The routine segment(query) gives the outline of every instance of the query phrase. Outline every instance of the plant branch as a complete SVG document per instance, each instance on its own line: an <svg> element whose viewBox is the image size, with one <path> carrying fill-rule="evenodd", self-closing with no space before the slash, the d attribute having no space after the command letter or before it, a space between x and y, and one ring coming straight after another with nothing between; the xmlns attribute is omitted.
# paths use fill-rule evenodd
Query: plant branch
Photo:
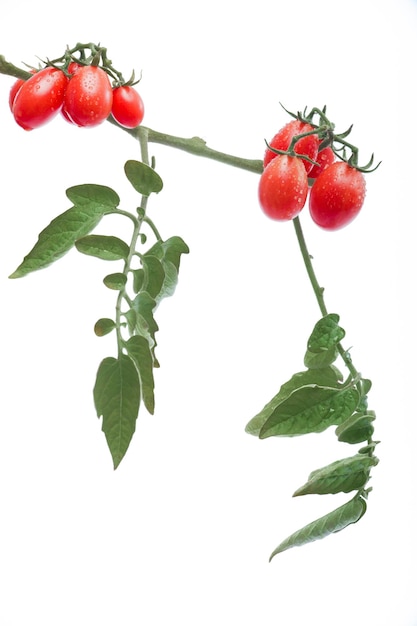
<svg viewBox="0 0 417 626"><path fill-rule="evenodd" d="M0 55L0 73L11 76L16 78L27 79L33 75L29 71L16 67L5 59L4 55Z"/></svg>
<svg viewBox="0 0 417 626"><path fill-rule="evenodd" d="M155 143L181 150L194 155L211 159L229 165L255 173L261 174L263 170L263 165L262 160L242 158L209 148L204 140L198 137L186 138L179 137L164 133L158 132L144 126L139 126L132 129L125 128L119 125L111 116L108 121L126 132L139 141L146 134L148 142Z"/></svg>
<svg viewBox="0 0 417 626"><path fill-rule="evenodd" d="M326 316L328 313L323 296L324 288L319 285L312 263L312 257L309 253L307 247L300 221L298 215L293 221L294 226L298 242L308 276L318 303L322 317ZM354 379L358 378L359 374L352 362L349 354L340 343L337 346L338 351L350 373Z"/></svg>

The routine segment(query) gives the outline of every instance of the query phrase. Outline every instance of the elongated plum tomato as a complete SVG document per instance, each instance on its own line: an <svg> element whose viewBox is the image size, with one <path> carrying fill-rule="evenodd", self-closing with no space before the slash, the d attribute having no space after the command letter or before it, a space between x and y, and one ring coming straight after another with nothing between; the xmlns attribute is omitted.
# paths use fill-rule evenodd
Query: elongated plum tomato
<svg viewBox="0 0 417 626"><path fill-rule="evenodd" d="M318 152L315 162L319 165L313 165L312 169L308 173L309 178L316 178L330 165L335 161L335 155L331 147L329 146Z"/></svg>
<svg viewBox="0 0 417 626"><path fill-rule="evenodd" d="M269 143L270 147L285 151L287 151L294 136L314 130L312 126L299 120L292 120L279 130ZM297 141L294 147L295 153L306 155L315 162L318 153L319 141L317 135L313 134L302 138ZM267 147L264 157L264 167L278 155ZM309 161L301 159L308 174L314 165Z"/></svg>
<svg viewBox="0 0 417 626"><path fill-rule="evenodd" d="M17 79L13 85L12 86L9 93L9 107L12 112L13 112L13 107L14 101L18 92L23 85L26 81L25 79ZM36 74L37 70L33 69L31 71L32 74Z"/></svg>
<svg viewBox="0 0 417 626"><path fill-rule="evenodd" d="M31 130L39 127L51 120L61 109L68 80L64 73L59 69L52 67L46 67L35 74L30 78L24 82L18 90L13 102L12 109L13 114L16 121L20 126L26 130Z"/></svg>
<svg viewBox="0 0 417 626"><path fill-rule="evenodd" d="M137 126L142 122L144 115L144 104L140 95L134 88L128 85L117 87L113 90L113 97L112 114L115 120L124 127L129 128L133 128Z"/></svg>
<svg viewBox="0 0 417 626"><path fill-rule="evenodd" d="M309 208L313 221L323 229L334 230L344 227L356 217L363 205L366 191L365 177L361 172L342 161L337 161L332 164L319 175L310 191Z"/></svg>
<svg viewBox="0 0 417 626"><path fill-rule="evenodd" d="M76 125L84 127L96 126L106 120L111 112L113 97L111 85L106 72L97 66L83 66L78 69L69 81L65 94L63 106L63 112L64 116Z"/></svg>
<svg viewBox="0 0 417 626"><path fill-rule="evenodd" d="M291 220L298 215L304 206L306 201L308 190L308 180L306 171L301 159L295 157L284 155L277 155L266 167L263 172L259 181L258 194L260 205L266 215L275 220L284 221Z"/></svg>

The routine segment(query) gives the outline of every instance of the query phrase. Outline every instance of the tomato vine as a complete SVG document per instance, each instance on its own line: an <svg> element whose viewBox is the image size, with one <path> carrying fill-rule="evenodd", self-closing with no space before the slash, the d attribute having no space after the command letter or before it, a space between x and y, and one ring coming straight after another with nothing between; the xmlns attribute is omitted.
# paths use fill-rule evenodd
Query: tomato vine
<svg viewBox="0 0 417 626"><path fill-rule="evenodd" d="M22 70L0 56L0 73L19 79L10 98L12 113L19 102L18 123L28 129L37 128L38 121L31 123L30 114L35 92L24 87L36 80L41 84L41 71L59 72L64 92L71 84L75 94L71 101L54 93L54 115L62 108L68 119L78 125L88 125L88 109L84 117L76 112L83 71L103 72L107 105L99 123L105 119L131 135L140 145L141 161L127 160L124 169L127 179L140 196L139 205L133 213L119 209L119 195L109 187L91 184L78 185L65 190L71 207L56 217L40 234L36 243L10 277L18 278L46 267L60 258L73 247L80 252L107 261L122 261L122 270L106 273L103 279L104 286L117 293L114 318L99 318L94 328L97 337L116 332L117 356L106 357L99 365L93 391L95 405L116 469L129 448L141 404L152 414L155 406L153 369L159 366L156 354L158 326L154 315L161 301L175 292L182 256L190 251L179 235L164 239L148 213L148 200L163 190L163 182L149 158L149 143L161 144L260 175L259 200L267 215L278 220L292 220L301 254L321 315L308 338L303 362L304 367L281 386L277 393L246 426L246 432L260 438L320 433L333 425L339 442L362 445L355 454L313 471L293 495L355 493L345 504L298 530L278 545L270 558L285 550L317 540L357 522L366 511L371 469L379 463L374 451L379 442L373 439L375 413L367 407L371 381L360 374L342 343L346 331L339 325L339 314L328 312L321 287L316 276L298 216L309 195L312 219L324 228L338 228L349 223L362 207L365 195L364 175L376 169L373 154L367 165L359 165L359 149L347 140L353 127L339 134L327 115L326 107L296 113L286 112L294 119L268 143L264 159L246 159L211 149L200 137L180 138L142 126L143 108L140 104L135 126L111 114L112 89L132 88L135 83L134 71L127 82L107 57L107 49L93 44L78 44L53 61L45 61L41 69ZM108 214L132 221L131 242L95 232L100 223ZM51 108L36 107L37 120L49 121ZM345 378L336 365L339 358L348 371ZM318 213L332 215L330 221L319 222ZM319 190L326 176L326 193Z"/></svg>

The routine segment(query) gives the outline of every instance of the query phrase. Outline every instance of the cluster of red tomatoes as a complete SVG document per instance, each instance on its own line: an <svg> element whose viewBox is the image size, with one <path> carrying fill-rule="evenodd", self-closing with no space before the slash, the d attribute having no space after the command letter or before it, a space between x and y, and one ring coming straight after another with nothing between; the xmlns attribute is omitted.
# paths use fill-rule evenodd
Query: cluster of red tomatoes
<svg viewBox="0 0 417 626"><path fill-rule="evenodd" d="M294 152L307 157L316 164L300 157L280 154L267 149L264 158L264 169L259 182L259 201L263 210L270 218L282 221L291 220L297 216L303 208L309 194L309 209L313 221L322 228L329 230L336 230L350 223L359 212L365 200L365 178L361 172L342 160L338 160L330 146L320 149L320 141L317 134L312 133L300 138L294 145ZM268 146L287 152L294 137L314 130L313 126L299 120L293 120L284 126L272 139ZM311 187L309 191L309 178Z"/></svg>
<svg viewBox="0 0 417 626"><path fill-rule="evenodd" d="M35 129L51 120L60 112L67 121L79 127L88 127L95 126L103 122L111 115L121 125L128 128L134 128L142 122L144 115L144 104L138 92L131 85L120 85L113 88L107 74L100 66L84 65L72 61L65 72L57 67L48 66L38 71L33 71L33 76L26 80L18 79L11 88L9 100L10 108L17 123L26 130Z"/></svg>

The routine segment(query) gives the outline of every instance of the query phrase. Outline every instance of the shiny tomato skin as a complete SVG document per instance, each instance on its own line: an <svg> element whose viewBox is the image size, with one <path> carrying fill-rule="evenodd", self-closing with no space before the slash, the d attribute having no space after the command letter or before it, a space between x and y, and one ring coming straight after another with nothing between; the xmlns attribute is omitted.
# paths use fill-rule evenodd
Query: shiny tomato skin
<svg viewBox="0 0 417 626"><path fill-rule="evenodd" d="M23 79L17 79L13 85L12 86L9 93L9 107L12 112L13 112L13 107L14 101L18 92L22 86L25 82L25 80Z"/></svg>
<svg viewBox="0 0 417 626"><path fill-rule="evenodd" d="M59 69L51 67L46 67L41 70L25 81L18 91L13 101L12 110L15 120L20 126L26 130L31 130L39 127L51 120L61 109L68 80L64 73Z"/></svg>
<svg viewBox="0 0 417 626"><path fill-rule="evenodd" d="M319 165L313 165L312 169L308 173L309 178L316 178L330 165L335 161L335 155L331 147L329 146L318 152L315 160Z"/></svg>
<svg viewBox="0 0 417 626"><path fill-rule="evenodd" d="M113 95L111 85L108 77L105 71L96 66L83 66L77 70L70 80L67 87L63 105L64 117L69 117L72 122L76 125L84 127L89 127L98 125L105 121L110 114L113 100Z"/></svg>
<svg viewBox="0 0 417 626"><path fill-rule="evenodd" d="M337 230L347 225L354 219L361 209L365 200L366 188L365 178L363 174L343 161L336 161L323 171L315 181L310 191L309 208L312 219L319 226L327 230Z"/></svg>
<svg viewBox="0 0 417 626"><path fill-rule="evenodd" d="M266 167L263 172L260 179L258 189L258 197L260 205L265 214L272 219L279 221L286 221L291 220L297 216L305 205L308 191L308 180L306 171L301 159L295 157L284 155L277 155Z"/></svg>
<svg viewBox="0 0 417 626"><path fill-rule="evenodd" d="M113 96L112 115L117 122L122 126L128 128L133 128L137 126L142 122L144 115L144 104L142 99L138 92L131 86L126 85L124 86L116 87L113 91Z"/></svg>
<svg viewBox="0 0 417 626"><path fill-rule="evenodd" d="M73 61L69 63L67 70L67 72L71 75L75 74L81 67L83 67L82 65L74 61Z"/></svg>
<svg viewBox="0 0 417 626"><path fill-rule="evenodd" d="M292 120L279 130L269 143L271 147L281 150L286 151L289 147L294 136L313 130L312 126L299 120ZM295 145L294 150L299 154L305 154L315 162L318 152L319 142L318 136L314 134L301 138ZM265 167L278 155L268 148L266 149L263 162ZM312 169L313 164L306 160L302 159L305 168L307 173Z"/></svg>

